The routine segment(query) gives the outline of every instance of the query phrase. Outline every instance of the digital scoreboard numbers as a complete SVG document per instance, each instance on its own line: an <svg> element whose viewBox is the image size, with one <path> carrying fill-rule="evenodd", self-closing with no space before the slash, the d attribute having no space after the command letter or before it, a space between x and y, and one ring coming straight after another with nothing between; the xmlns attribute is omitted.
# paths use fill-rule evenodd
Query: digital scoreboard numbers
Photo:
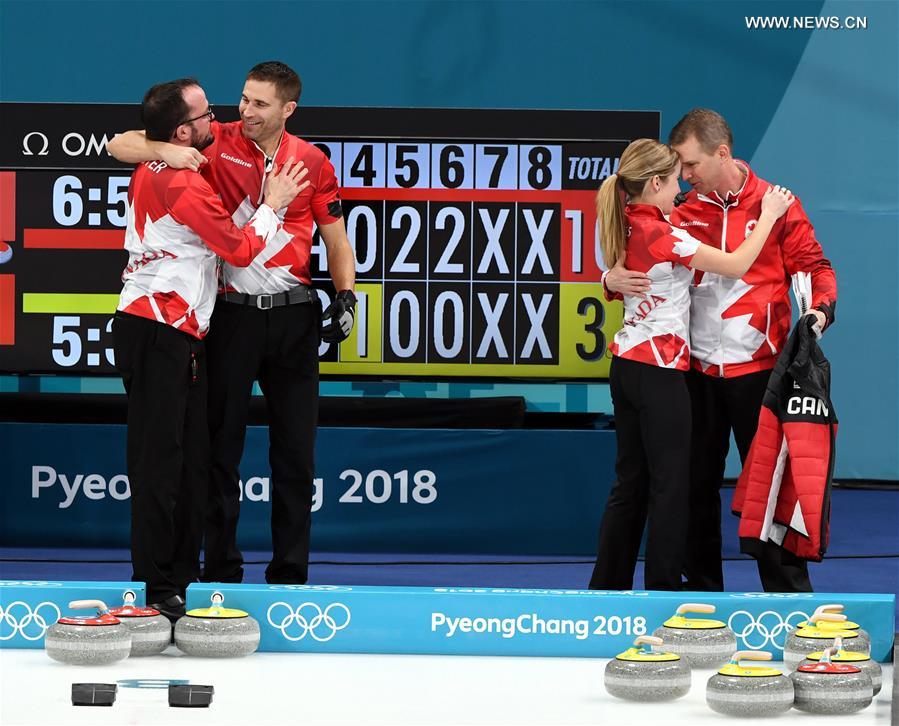
<svg viewBox="0 0 899 726"><path fill-rule="evenodd" d="M607 375L606 343L620 324L619 306L604 306L597 283L600 273L594 209L595 190L600 181L615 171L626 142L521 141L513 143L474 139L312 139L332 160L341 189L348 236L354 246L357 268L357 326L352 339L331 350L322 349L323 372L365 376L371 369L386 375L587 378ZM313 282L328 284L327 259L319 240L313 250Z"/></svg>
<svg viewBox="0 0 899 726"><path fill-rule="evenodd" d="M112 171L87 171L79 169L41 170L29 169L0 173L14 178L16 232L8 243L12 251L11 259L0 267L0 276L5 276L14 293L0 303L0 326L12 329L13 345L0 347L3 372L113 373L114 360L111 323L121 288L121 273L129 258L123 247L130 170ZM3 312L14 306L11 315Z"/></svg>
<svg viewBox="0 0 899 726"><path fill-rule="evenodd" d="M345 224L356 259L357 322L349 339L338 345L321 344L322 375L351 377L596 379L608 376L608 344L621 322L621 304L605 302L598 282L601 272L594 204L598 184L616 169L622 151L632 138L659 136L658 112L585 112L302 108L288 129L320 147L332 161L340 185ZM134 106L2 104L14 133L0 141L3 240L13 254L0 267L0 371L110 374L113 369L111 326L127 256L122 247L130 171L105 154L105 142L118 131L136 126ZM315 233L311 259L311 275L325 306L333 297L324 244ZM34 119L54 119L55 128L35 128Z"/></svg>

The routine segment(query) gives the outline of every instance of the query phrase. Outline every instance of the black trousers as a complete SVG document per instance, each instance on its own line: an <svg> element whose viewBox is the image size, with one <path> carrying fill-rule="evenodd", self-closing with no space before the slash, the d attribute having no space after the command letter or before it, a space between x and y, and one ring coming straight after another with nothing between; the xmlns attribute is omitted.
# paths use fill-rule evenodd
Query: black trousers
<svg viewBox="0 0 899 726"><path fill-rule="evenodd" d="M686 544L689 492L690 399L683 372L614 357L611 364L610 387L614 408L617 447L616 466L617 479L609 495L599 532L598 553L589 589L629 590L633 588L633 577L644 527L648 524L644 579L646 590L680 590Z"/></svg>
<svg viewBox="0 0 899 726"><path fill-rule="evenodd" d="M203 342L162 323L120 312L114 317L113 336L116 367L122 376L128 399L127 430L127 467L131 492L131 549L134 581L147 582L147 602L155 603L175 595L183 596L189 583L197 581L200 573L199 560L207 495L209 444L207 417L206 361Z"/></svg>
<svg viewBox="0 0 899 726"><path fill-rule="evenodd" d="M707 591L722 591L724 587L722 565L721 507L720 493L732 429L742 463L746 460L756 431L762 402L771 371L766 371L730 378L719 378L692 371L687 376L693 408L690 509L685 587L690 590ZM766 592L812 592L807 562L793 558L791 563L782 562L783 549L769 541L757 559L758 568L762 586Z"/></svg>
<svg viewBox="0 0 899 726"><path fill-rule="evenodd" d="M243 575L243 558L236 539L241 495L239 467L243 451L250 399L254 380L258 380L266 401L269 418L273 557L265 573L268 583L304 584L307 580L313 487L314 448L318 411L318 353L321 307L317 302L296 304L264 310L219 299L216 303L207 340L210 385L209 420L212 449L208 511L206 524L204 581L241 582Z"/></svg>

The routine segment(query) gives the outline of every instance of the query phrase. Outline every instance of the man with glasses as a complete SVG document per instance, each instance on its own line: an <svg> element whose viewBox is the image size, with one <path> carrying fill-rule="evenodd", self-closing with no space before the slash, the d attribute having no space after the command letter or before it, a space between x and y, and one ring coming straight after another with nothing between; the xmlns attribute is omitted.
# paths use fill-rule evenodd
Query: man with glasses
<svg viewBox="0 0 899 726"><path fill-rule="evenodd" d="M115 360L128 396L127 465L131 491L131 543L134 580L147 583L147 601L174 620L183 613L185 588L199 577L199 555L206 509L209 438L207 423L207 384L204 342L215 300L217 256L237 267L249 265L281 232L283 226L277 211L288 204L306 187L304 170L289 159L282 169L270 176L261 204L242 231L236 226L205 179L190 171L172 169L162 161L139 164L129 186L125 244L130 258L122 276L124 284L113 326ZM210 126L212 115L203 90L194 79L182 79L152 86L143 99L142 114L148 140L166 141L178 148L203 149L213 142Z"/></svg>
<svg viewBox="0 0 899 726"><path fill-rule="evenodd" d="M348 336L354 321L355 258L346 235L334 169L327 157L316 147L286 132L285 123L296 109L302 86L298 74L280 61L260 63L249 71L240 100L240 122L211 124L215 142L203 152L157 143L133 131L120 135L107 145L111 154L121 161L134 162L160 159L174 166L198 170L209 180L238 224L243 224L256 209L273 166L291 155L304 165L311 186L286 209L283 232L245 270L225 263L208 341L210 389L209 421L212 440L209 513L206 530L204 581L241 582L244 562L236 540L240 501L239 472L253 382L258 379L269 413L273 555L265 576L269 583L303 584L307 581L313 483L313 453L318 414L318 350L320 338L336 344ZM338 294L323 315L316 292L311 288L310 263L313 226L316 225L326 248L328 268Z"/></svg>

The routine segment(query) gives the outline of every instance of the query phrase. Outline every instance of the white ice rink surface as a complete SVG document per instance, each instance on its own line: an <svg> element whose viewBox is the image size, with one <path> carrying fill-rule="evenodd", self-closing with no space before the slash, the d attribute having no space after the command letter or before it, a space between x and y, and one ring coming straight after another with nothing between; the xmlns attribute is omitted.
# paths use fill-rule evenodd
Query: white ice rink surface
<svg viewBox="0 0 899 726"><path fill-rule="evenodd" d="M239 724L243 726L270 724L310 725L315 724L605 724L617 726L632 724L667 726L742 722L713 712L705 705L705 685L713 670L694 670L692 690L686 697L666 704L636 704L615 699L605 693L601 681L606 660L569 658L292 654L257 654L241 659L216 660L185 657L172 646L162 656L128 659L106 667L74 667L51 661L42 650L0 650L0 722L5 726L24 724ZM178 709L167 706L167 690L119 688L115 704L109 708L71 706L70 695L72 682L115 682L121 679L182 679L215 686L213 704L207 709ZM890 724L893 667L884 665L884 688L868 709L848 717L813 716L793 710L776 719L750 721L754 724Z"/></svg>

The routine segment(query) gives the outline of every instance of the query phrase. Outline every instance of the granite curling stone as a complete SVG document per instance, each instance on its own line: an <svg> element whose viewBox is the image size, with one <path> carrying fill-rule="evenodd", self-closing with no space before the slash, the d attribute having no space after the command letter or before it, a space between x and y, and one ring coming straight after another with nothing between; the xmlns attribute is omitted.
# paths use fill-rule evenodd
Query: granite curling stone
<svg viewBox="0 0 899 726"><path fill-rule="evenodd" d="M844 606L840 604L831 604L818 607L809 622L800 622L797 627L817 627L822 630L851 631L858 638L853 640L853 648L854 652L870 654L871 639L869 633L860 627L858 623L845 619ZM844 614L844 619L838 622L826 620L820 620L816 617L825 614ZM822 649L829 646L822 646Z"/></svg>
<svg viewBox="0 0 899 726"><path fill-rule="evenodd" d="M668 651L677 654L693 668L707 668L718 667L727 662L732 653L736 650L736 637L723 621L709 619L684 617L685 613L715 613L715 606L708 604L685 603L678 607L675 615L654 631L653 635L662 639Z"/></svg>
<svg viewBox="0 0 899 726"><path fill-rule="evenodd" d="M82 600L69 602L70 609L82 609L93 608L97 610L97 615L77 617L60 617L56 623L49 628L45 637L45 650L50 657L60 662L77 665L101 665L115 662L129 656L131 648L131 634L127 627L109 613L107 606L100 600Z"/></svg>
<svg viewBox="0 0 899 726"><path fill-rule="evenodd" d="M784 647L783 661L788 670L795 670L801 661L811 653L822 651L834 645L837 637L841 638L845 648L857 652L871 652L862 646L856 646L859 636L856 631L836 629L833 624L838 625L846 620L846 616L842 614L816 611L804 627L800 627L788 635ZM821 628L822 623L828 623L827 627Z"/></svg>
<svg viewBox="0 0 899 726"><path fill-rule="evenodd" d="M711 709L721 714L743 717L773 717L787 712L793 706L794 690L791 680L776 668L760 666L744 666L739 662L744 660L761 661L768 661L772 659L772 653L759 651L737 651L729 662L708 680L706 692L706 701Z"/></svg>
<svg viewBox="0 0 899 726"><path fill-rule="evenodd" d="M113 609L109 612L126 626L131 634L131 656L144 656L157 655L163 652L172 641L172 627L170 621L157 610L152 608L142 608L134 605L135 595L132 591L127 591L124 596L124 605Z"/></svg>
<svg viewBox="0 0 899 726"><path fill-rule="evenodd" d="M260 630L258 622L245 611L223 607L224 596L217 592L211 596L212 607L190 610L176 622L174 634L176 646L186 654L207 657L231 657L244 656L254 652L258 648L260 640Z"/></svg>
<svg viewBox="0 0 899 726"><path fill-rule="evenodd" d="M870 705L873 699L873 685L870 675L852 663L833 663L831 659L836 649L831 647L824 650L820 661L800 666L790 677L794 685L795 695L794 707L799 710L815 714L837 715L854 713L863 709Z"/></svg>
<svg viewBox="0 0 899 726"><path fill-rule="evenodd" d="M609 661L604 672L604 683L607 693L620 699L648 702L667 701L682 697L689 691L691 683L691 671L689 665L676 654L656 651L641 646L645 645L661 648L663 641L659 638L648 636L639 636L634 642L634 646Z"/></svg>
<svg viewBox="0 0 899 726"><path fill-rule="evenodd" d="M872 680L873 696L877 696L882 687L882 669L880 664L870 658L867 654L842 649L842 639L838 637L833 647L835 651L831 658L832 663L847 663L856 667L867 673ZM820 662L823 656L823 652L811 653L799 666Z"/></svg>

